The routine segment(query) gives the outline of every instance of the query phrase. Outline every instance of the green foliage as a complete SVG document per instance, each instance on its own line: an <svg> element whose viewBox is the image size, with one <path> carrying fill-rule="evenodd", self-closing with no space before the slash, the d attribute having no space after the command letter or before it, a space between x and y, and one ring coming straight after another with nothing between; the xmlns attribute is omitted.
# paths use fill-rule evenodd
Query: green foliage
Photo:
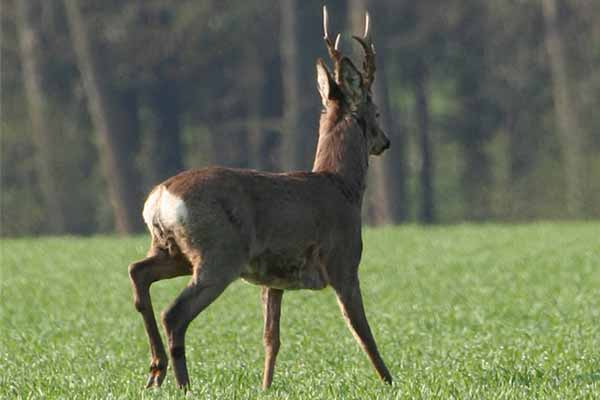
<svg viewBox="0 0 600 400"><path fill-rule="evenodd" d="M415 81L425 70L433 160L435 203L440 223L470 219L523 220L567 217L564 189L569 178L565 173L565 144L557 133L553 95L541 1L420 0L383 0L369 4L379 58L385 65L377 79L386 82L391 112L403 137L402 146L393 146L386 157L406 157L408 197L401 203L413 221L418 214L421 161L415 106ZM175 170L217 163L280 170L291 155L282 128L286 110L286 83L292 70L298 70L301 89L298 100L306 150L306 165L310 165L316 128L319 102L314 79L314 61L326 55L321 36L320 1L298 1L290 7L297 23L297 64L288 71L282 61L288 44L283 44L280 25L283 2L250 0L243 2L229 1L161 0L107 1L78 0L93 42L102 50L106 78L105 89L130 93L133 143L131 151L140 180L128 183L143 192ZM56 178L58 198L66 214L66 232L80 234L112 231L114 214L105 184L115 178L102 176L96 140L62 2L32 0L34 25L40 35L39 58L48 117L47 128L53 148L50 169ZM0 82L2 87L1 234L5 236L52 233L40 187L35 141L24 96L16 0L7 0L0 16L2 68ZM596 1L559 0L560 32L566 46L567 70L583 140L581 156L584 165L582 218L600 217L600 134L600 114L596 111L600 98L600 3ZM344 33L342 48L350 49L347 2L330 0L333 28ZM170 167L159 152L177 139L183 143L175 152L180 163Z"/></svg>
<svg viewBox="0 0 600 400"><path fill-rule="evenodd" d="M284 295L282 319L282 345L272 389L264 393L259 389L262 364L261 323L259 288L237 281L191 325L186 339L193 397L209 399L241 398L290 399L471 399L594 398L600 389L600 329L597 322L600 307L599 224L571 224L499 225L463 225L425 229L412 226L366 230L361 279L368 317L382 353L396 381L391 388L377 381L368 361L344 325L331 290L288 292ZM175 388L171 370L161 390L143 391L149 356L141 318L133 308L126 264L144 256L148 238L99 237L87 239L67 238L2 240L0 365L0 398L139 399L186 398ZM184 278L154 284L152 291L155 309L163 309L187 282Z"/></svg>

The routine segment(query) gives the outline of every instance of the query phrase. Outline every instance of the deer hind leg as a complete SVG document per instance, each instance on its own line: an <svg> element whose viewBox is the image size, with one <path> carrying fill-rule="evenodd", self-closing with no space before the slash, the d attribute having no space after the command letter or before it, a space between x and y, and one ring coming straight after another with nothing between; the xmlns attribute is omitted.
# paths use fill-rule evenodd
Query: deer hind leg
<svg viewBox="0 0 600 400"><path fill-rule="evenodd" d="M186 275L190 275L192 271L191 266L183 257L172 257L162 250L153 249L147 258L129 265L129 274L133 289L135 309L142 314L146 333L148 337L151 355L150 372L146 387L160 386L165 377L168 363L168 359L158 330L149 291L151 284L156 281Z"/></svg>
<svg viewBox="0 0 600 400"><path fill-rule="evenodd" d="M270 288L266 287L262 287L261 297L263 309L264 325L263 342L265 350L265 358L262 388L266 389L270 387L272 382L276 358L280 347L279 324L280 326L280 315L283 290Z"/></svg>
<svg viewBox="0 0 600 400"><path fill-rule="evenodd" d="M367 354L379 377L387 383L391 384L392 380L391 376L383 360L380 355L365 314L359 283L357 277L339 287L335 287L338 303L348 326L356 340Z"/></svg>
<svg viewBox="0 0 600 400"><path fill-rule="evenodd" d="M189 386L189 377L186 364L185 351L185 333L192 320L215 300L226 288L229 284L239 276L243 264L239 262L232 262L232 257L211 257L209 252L204 259L195 266L193 276L190 282L175 300L162 314L162 321L168 342L169 351L178 388L187 390ZM198 259L201 257L192 257Z"/></svg>

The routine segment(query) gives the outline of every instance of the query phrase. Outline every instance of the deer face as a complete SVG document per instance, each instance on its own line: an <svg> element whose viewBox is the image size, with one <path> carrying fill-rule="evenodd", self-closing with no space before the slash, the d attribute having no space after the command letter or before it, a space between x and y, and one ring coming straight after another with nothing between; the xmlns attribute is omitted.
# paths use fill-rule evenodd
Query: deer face
<svg viewBox="0 0 600 400"><path fill-rule="evenodd" d="M329 107L329 101L337 101L344 111L349 113L356 119L362 130L365 137L369 154L378 156L390 147L390 141L381 128L378 121L379 114L373 100L371 89L375 72L375 49L369 32L370 18L367 12L365 20L365 31L362 37L353 36L364 50L365 56L362 73L357 69L349 58L342 55L339 48L339 33L333 42L328 33L328 18L326 6L323 9L324 39L330 56L334 63L334 73L333 77L321 59L317 63L317 74L319 91L325 108Z"/></svg>
<svg viewBox="0 0 600 400"><path fill-rule="evenodd" d="M352 116L360 127L365 138L368 151L370 155L379 155L390 147L390 141L380 126L378 119L379 115L377 107L373 101L369 88L365 87L363 77L347 57L341 60L337 74L339 82L335 80L321 59L317 63L317 81L324 108L333 107L341 108L343 112Z"/></svg>
<svg viewBox="0 0 600 400"><path fill-rule="evenodd" d="M367 141L367 146L371 155L379 155L381 154L390 147L391 143L389 139L379 124L379 113L376 106L373 102L369 93L365 106L365 109L362 117L363 119L363 128Z"/></svg>

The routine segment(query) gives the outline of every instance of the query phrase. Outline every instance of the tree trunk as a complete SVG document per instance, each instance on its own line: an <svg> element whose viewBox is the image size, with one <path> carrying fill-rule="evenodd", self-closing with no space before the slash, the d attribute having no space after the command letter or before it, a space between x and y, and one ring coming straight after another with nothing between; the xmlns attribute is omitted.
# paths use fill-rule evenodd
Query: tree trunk
<svg viewBox="0 0 600 400"><path fill-rule="evenodd" d="M374 90L375 102L381 111L380 124L390 139L392 145L390 149L384 153L383 157L377 162L382 164L383 183L385 188L388 218L387 222L395 224L408 220L409 206L407 191L406 140L405 135L397 122L398 115L398 111L391 108L387 86L384 62L384 58L380 52L377 59L378 65L378 76L374 83Z"/></svg>
<svg viewBox="0 0 600 400"><path fill-rule="evenodd" d="M298 42L297 12L298 2L294 0L280 0L280 40L281 70L284 102L283 117L283 154L282 161L286 170L300 170L306 165L305 146L301 123L302 101L300 97L301 88L300 64Z"/></svg>
<svg viewBox="0 0 600 400"><path fill-rule="evenodd" d="M19 32L19 38L20 52L23 65L23 75L26 97L33 135L32 135L36 153L35 156L37 180L43 197L46 210L49 231L53 233L64 233L66 225L65 217L58 194L60 190L54 175L55 171L52 151L54 143L48 128L49 120L46 108L47 100L43 89L41 64L38 58L41 54L39 50L39 36L33 20L33 0L18 0L17 5L17 18L16 25Z"/></svg>
<svg viewBox="0 0 600 400"><path fill-rule="evenodd" d="M421 166L419 174L420 190L420 198L419 221L425 224L430 224L436 222L436 216L434 198L433 179L434 169L432 153L432 147L430 135L430 116L428 98L428 72L426 64L421 60L417 65L417 70L415 74L415 110L416 114L421 158Z"/></svg>
<svg viewBox="0 0 600 400"><path fill-rule="evenodd" d="M132 154L134 150L131 146L137 137L136 115L131 114L132 96L125 97L119 96L109 87L108 69L100 64L105 58L100 55L98 45L93 43L88 34L86 23L81 12L78 0L64 0L70 34L88 103L89 112L98 138L101 163L108 190L109 197L114 213L115 230L119 233L131 233L141 229L141 199L139 195L139 180L135 171Z"/></svg>
<svg viewBox="0 0 600 400"><path fill-rule="evenodd" d="M583 183L584 163L582 137L582 132L577 117L573 99L570 90L571 84L568 76L566 55L564 53L564 45L559 26L557 4L557 0L542 0L542 6L546 28L545 35L545 43L548 54L551 74L556 123L563 154L565 192L568 217L582 217L584 210L584 187Z"/></svg>
<svg viewBox="0 0 600 400"><path fill-rule="evenodd" d="M404 138L392 114L387 88L385 65L383 55L380 51L377 55L377 76L373 85L374 101L381 111L380 124L382 128L390 138L392 146L381 158L371 158L371 173L373 184L369 199L369 206L371 210L368 214L374 224L389 223L398 223L407 219L408 212L407 208L405 152ZM364 30L365 13L370 7L369 0L351 0L347 9L350 31L355 35L361 35ZM376 32L381 30L373 19L370 27L376 47L378 42ZM356 60L363 60L364 54L360 51L356 51Z"/></svg>
<svg viewBox="0 0 600 400"><path fill-rule="evenodd" d="M152 88L150 94L150 107L152 111L153 123L146 133L146 152L149 156L144 169L148 169L147 178L149 184L153 185L183 170L179 93L176 82L160 76L158 81Z"/></svg>
<svg viewBox="0 0 600 400"><path fill-rule="evenodd" d="M216 100L208 117L210 124L212 150L212 163L226 167L245 168L249 168L249 150L247 116L245 105L244 95L239 82L233 81L227 81L227 85L221 89L221 96ZM234 76L235 74L231 72L226 72L224 76Z"/></svg>
<svg viewBox="0 0 600 400"><path fill-rule="evenodd" d="M463 143L463 152L465 160L465 168L462 175L462 184L465 201L465 216L468 220L481 221L490 218L490 187L491 177L490 160L484 149L483 143L477 140Z"/></svg>
<svg viewBox="0 0 600 400"><path fill-rule="evenodd" d="M505 217L515 220L531 219L535 217L535 205L531 200L533 189L528 178L537 160L539 150L536 145L535 136L531 134L535 129L535 123L531 120L538 117L535 109L523 101L515 100L508 105L504 128L508 136L507 150L508 174L507 186L503 190L506 194L509 201L505 210Z"/></svg>
<svg viewBox="0 0 600 400"><path fill-rule="evenodd" d="M461 183L464 200L464 216L467 220L482 221L491 217L491 192L493 177L489 157L485 148L486 138L484 129L493 129L483 123L486 110L482 105L481 100L476 93L471 91L474 88L468 88L462 94L463 108L465 116L460 127L462 138L461 143L464 161L464 165L461 177ZM482 80L481 76L473 75L473 83Z"/></svg>
<svg viewBox="0 0 600 400"><path fill-rule="evenodd" d="M262 83L264 79L264 75L263 66L259 57L258 48L252 43L245 46L244 51L244 59L242 75L240 73L244 108L247 119L248 135L248 163L250 168L262 169L261 144L264 139L264 133L261 124L262 105L263 101L262 96Z"/></svg>
<svg viewBox="0 0 600 400"><path fill-rule="evenodd" d="M368 188L366 199L367 214L366 212L367 223L377 225L383 224L387 222L391 222L389 198L389 189L386 184L386 170L384 165L382 159L371 158L369 174L371 183ZM351 0L348 5L347 13L348 29L352 34L361 36L365 28L365 13L367 9L367 0ZM386 100L377 89L381 89L382 76L380 70L381 66L379 62L376 81L380 85L374 84L373 89L376 103L381 105L381 102ZM361 49L355 48L354 55L355 65L361 66L363 62L357 62L364 59L364 54ZM387 132L389 127L385 126L386 120L379 121L383 130ZM336 33L329 33L335 36Z"/></svg>
<svg viewBox="0 0 600 400"><path fill-rule="evenodd" d="M284 166L282 164L282 144L283 136L281 131L282 127L282 112L283 106L282 101L283 97L282 86L282 81L280 77L281 67L281 59L279 54L275 54L271 60L266 60L261 64L262 72L262 80L260 88L261 110L260 109L261 125L261 130L258 142L258 156L257 163L259 169L267 171L282 171ZM279 121L279 123L271 124L267 124L266 121Z"/></svg>
<svg viewBox="0 0 600 400"><path fill-rule="evenodd" d="M492 217L492 196L493 176L489 159L485 146L492 136L496 128L495 107L488 97L485 92L490 68L486 55L486 18L487 14L485 2L468 2L465 6L457 34L458 43L465 55L465 62L461 66L457 83L459 100L462 104L462 113L457 117L458 123L455 127L456 134L459 138L463 153L464 163L461 179L461 183L464 201L464 219L479 221Z"/></svg>
<svg viewBox="0 0 600 400"><path fill-rule="evenodd" d="M522 205L528 204L523 199L523 181L528 172L528 165L530 162L532 150L524 133L519 127L520 111L516 108L511 110L507 115L505 128L508 136L507 157L509 161L508 170L508 185L505 189L510 196L509 200L510 204L508 211L508 217L512 219L516 219L523 216Z"/></svg>

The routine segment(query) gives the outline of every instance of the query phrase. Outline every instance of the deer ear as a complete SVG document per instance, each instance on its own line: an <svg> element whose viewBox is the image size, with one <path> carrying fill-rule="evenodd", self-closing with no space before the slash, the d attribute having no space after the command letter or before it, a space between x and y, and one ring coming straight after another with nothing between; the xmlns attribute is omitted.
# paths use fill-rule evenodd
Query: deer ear
<svg viewBox="0 0 600 400"><path fill-rule="evenodd" d="M345 97L348 104L353 107L359 104L363 98L362 75L348 58L343 58L340 63L338 73L340 87Z"/></svg>
<svg viewBox="0 0 600 400"><path fill-rule="evenodd" d="M320 93L323 105L325 108L327 105L327 101L334 98L337 90L337 86L323 60L319 58L316 63L317 75L317 81L319 93Z"/></svg>

